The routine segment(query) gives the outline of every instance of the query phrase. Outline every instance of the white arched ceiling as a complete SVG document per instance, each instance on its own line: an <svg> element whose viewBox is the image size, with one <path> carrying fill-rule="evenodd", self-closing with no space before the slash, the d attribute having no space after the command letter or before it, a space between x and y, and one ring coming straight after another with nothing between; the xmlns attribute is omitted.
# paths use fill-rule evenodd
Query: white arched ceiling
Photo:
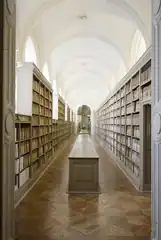
<svg viewBox="0 0 161 240"><path fill-rule="evenodd" d="M101 103L102 99L126 73L130 69L131 52L134 35L138 30L145 41L146 49L151 43L151 0L74 0L17 0L17 38L18 48L21 50L25 40L28 35L34 35L34 39L38 42L42 67L46 59L48 59L48 65L51 79L56 80L58 88L61 88L68 102L74 107L80 104L92 105L95 108L98 102Z"/></svg>
<svg viewBox="0 0 161 240"><path fill-rule="evenodd" d="M93 39L87 38L88 39L80 38L75 38L69 41L68 41L56 48L53 52L51 56L51 61L54 67L53 72L57 70L57 82L60 87L66 92L70 93L74 87L80 87L81 83L87 87L87 82L92 86L96 86L99 91L103 93L104 91L111 90L112 82L111 84L112 76L116 79L116 74L119 68L120 64L124 65L122 58L118 52L108 44L101 41L97 39ZM82 94L82 98L84 98L84 94ZM88 97L91 98L91 97L88 93ZM96 103L98 98L95 98ZM115 64L112 63L115 61Z"/></svg>

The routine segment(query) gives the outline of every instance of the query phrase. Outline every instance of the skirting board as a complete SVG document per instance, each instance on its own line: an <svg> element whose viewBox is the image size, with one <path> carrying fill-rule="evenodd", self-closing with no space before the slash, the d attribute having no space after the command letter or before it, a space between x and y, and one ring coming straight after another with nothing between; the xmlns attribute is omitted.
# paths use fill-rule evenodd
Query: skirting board
<svg viewBox="0 0 161 240"><path fill-rule="evenodd" d="M63 143L65 144L61 146L62 148L57 151L55 157L54 155L53 160L49 161L47 165L43 166L39 172L33 177L35 178L32 178L24 184L24 186L19 190L18 191L17 196L15 193L15 209L19 204L26 196L36 184L48 169L54 162L56 159L68 145L68 144L71 140L72 136L71 137Z"/></svg>

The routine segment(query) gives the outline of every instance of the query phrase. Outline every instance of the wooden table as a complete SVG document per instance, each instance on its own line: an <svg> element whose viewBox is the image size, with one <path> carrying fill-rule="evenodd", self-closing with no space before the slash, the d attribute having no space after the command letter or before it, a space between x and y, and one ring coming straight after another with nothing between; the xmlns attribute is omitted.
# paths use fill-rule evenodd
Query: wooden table
<svg viewBox="0 0 161 240"><path fill-rule="evenodd" d="M88 134L80 134L78 137L68 158L69 160L69 178L68 193L99 193L99 157L96 151L93 143L91 139Z"/></svg>

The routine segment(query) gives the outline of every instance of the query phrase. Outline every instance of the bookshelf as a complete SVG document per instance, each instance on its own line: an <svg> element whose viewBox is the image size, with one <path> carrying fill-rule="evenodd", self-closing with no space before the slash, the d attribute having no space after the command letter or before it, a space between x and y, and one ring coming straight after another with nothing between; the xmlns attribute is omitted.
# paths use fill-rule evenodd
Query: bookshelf
<svg viewBox="0 0 161 240"><path fill-rule="evenodd" d="M52 86L45 78L38 68L32 63L25 63L17 69L17 108L15 124L15 143L16 147L15 160L15 202L18 202L21 197L27 191L46 168L65 146L66 143L69 139L72 133L71 128L72 123L69 120L69 115L67 121L65 121L65 102L62 97L59 96L58 103L58 120L53 120L53 99ZM68 113L70 109L68 105Z"/></svg>
<svg viewBox="0 0 161 240"><path fill-rule="evenodd" d="M16 115L15 120L15 166L15 190L16 190L22 186L28 180L30 176L30 166L31 146L31 118L30 116L26 116Z"/></svg>
<svg viewBox="0 0 161 240"><path fill-rule="evenodd" d="M65 102L63 98L59 95L58 100L58 118L59 122L61 122L65 121Z"/></svg>
<svg viewBox="0 0 161 240"><path fill-rule="evenodd" d="M117 164L130 180L137 189L141 190L143 175L143 148L141 143L146 141L142 132L143 125L144 125L142 116L143 106L144 102L150 102L151 98L151 49L149 49L116 87L110 95L97 111L96 116L96 127L95 129L97 138L99 139L102 145L112 157Z"/></svg>
<svg viewBox="0 0 161 240"><path fill-rule="evenodd" d="M57 140L58 144L58 148L63 144L64 140L64 135L65 119L65 102L63 98L59 95L58 100L58 136Z"/></svg>
<svg viewBox="0 0 161 240"><path fill-rule="evenodd" d="M58 149L58 121L57 120L53 120L52 125L53 140L52 145L53 145L53 149L54 153L56 153Z"/></svg>
<svg viewBox="0 0 161 240"><path fill-rule="evenodd" d="M65 102L63 98L59 95L58 102L58 120L53 120L53 145L55 153L63 144L64 144L66 140L68 140L72 133L71 128L72 123L70 121L70 109L68 105L67 110L67 121L65 121Z"/></svg>
<svg viewBox="0 0 161 240"><path fill-rule="evenodd" d="M42 170L51 160L53 156L52 142L53 138L52 133L52 88L49 82L45 78L36 66L32 63L26 63L17 69L17 112L15 125L16 139L16 150L15 173L15 189L16 191L22 187L30 179L34 179Z"/></svg>
<svg viewBox="0 0 161 240"><path fill-rule="evenodd" d="M53 120L53 149L54 152L58 152L56 151L61 148L62 144L64 144L66 140L68 140L72 134L71 129L71 123L67 121L65 121L60 125L58 121L59 120Z"/></svg>
<svg viewBox="0 0 161 240"><path fill-rule="evenodd" d="M68 105L67 110L67 121L70 122L70 109Z"/></svg>

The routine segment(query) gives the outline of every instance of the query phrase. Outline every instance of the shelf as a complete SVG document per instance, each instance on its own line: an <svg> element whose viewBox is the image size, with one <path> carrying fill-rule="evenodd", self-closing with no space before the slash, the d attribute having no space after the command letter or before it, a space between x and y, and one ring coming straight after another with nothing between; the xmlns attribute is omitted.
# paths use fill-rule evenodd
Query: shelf
<svg viewBox="0 0 161 240"><path fill-rule="evenodd" d="M141 83L141 87L146 86L144 85L149 85L151 82L151 78L148 79Z"/></svg>
<svg viewBox="0 0 161 240"><path fill-rule="evenodd" d="M45 78L36 66L32 63L25 63L23 66L18 68L18 114L16 114L15 125L15 141L16 145L15 158L15 192L19 195L20 190L25 184L29 180L36 179L37 174L42 172L43 166L47 165L49 161L51 161L56 153L70 137L73 131L73 122L70 122L70 109L68 105L67 111L68 117L67 121L65 121L65 102L59 95L58 110L59 120L52 120L52 106L54 106L52 103L53 99L52 94L52 86Z"/></svg>
<svg viewBox="0 0 161 240"><path fill-rule="evenodd" d="M140 117L142 114L142 101L151 98L151 59L140 63L140 67L137 63L137 69L135 68L136 72L129 75L129 73L120 87L116 86L116 91L113 92L102 106L97 110L96 115L96 134L105 148L112 152L114 156L118 159L124 164L123 168L130 172L134 177L140 177L140 165L141 159L140 150L140 139L144 136L140 136L140 132L141 124L143 125L142 120Z"/></svg>

